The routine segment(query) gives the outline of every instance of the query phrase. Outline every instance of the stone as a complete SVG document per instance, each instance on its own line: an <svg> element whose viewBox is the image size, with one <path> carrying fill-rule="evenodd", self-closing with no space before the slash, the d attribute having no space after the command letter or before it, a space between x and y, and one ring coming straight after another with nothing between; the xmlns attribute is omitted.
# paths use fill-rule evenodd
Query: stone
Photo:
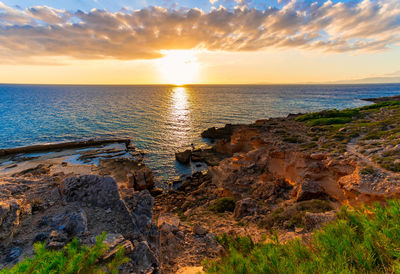
<svg viewBox="0 0 400 274"><path fill-rule="evenodd" d="M234 211L234 217L238 219L242 218L246 216L252 216L256 214L257 213L258 205L257 201L251 198L246 198L236 202L236 203Z"/></svg>
<svg viewBox="0 0 400 274"><path fill-rule="evenodd" d="M61 231L57 231L53 230L50 234L49 240L46 245L46 248L51 249L60 249L64 247L68 240L68 238L67 234Z"/></svg>
<svg viewBox="0 0 400 274"><path fill-rule="evenodd" d="M301 183L299 187L298 187L296 200L297 202L302 201L314 199L326 199L329 197L326 193L324 189L317 183L313 181L309 180L306 180Z"/></svg>
<svg viewBox="0 0 400 274"><path fill-rule="evenodd" d="M198 223L195 223L193 226L193 230L192 230L194 234L199 235L205 235L207 232L207 230L202 226Z"/></svg>
<svg viewBox="0 0 400 274"><path fill-rule="evenodd" d="M63 231L69 235L71 237L78 236L84 234L87 230L87 219L85 211L81 208L80 210L72 212L66 212L57 215L52 218L53 223L52 224L53 228Z"/></svg>
<svg viewBox="0 0 400 274"><path fill-rule="evenodd" d="M129 196L124 198L124 204L129 212L134 224L136 229L141 232L148 231L149 227L151 224L153 211L152 210L154 202L153 198L148 190L144 190L139 192L135 192Z"/></svg>
<svg viewBox="0 0 400 274"><path fill-rule="evenodd" d="M20 247L12 247L8 254L7 255L4 261L5 263L9 263L14 261L19 258L19 257L21 254L23 249Z"/></svg>
<svg viewBox="0 0 400 274"><path fill-rule="evenodd" d="M215 139L230 139L231 136L233 132L235 126L234 126L230 124L226 124L225 127L221 128L218 128L212 127L208 129L201 133L201 136L204 138Z"/></svg>
<svg viewBox="0 0 400 274"><path fill-rule="evenodd" d="M83 175L78 177L71 177L64 180L61 184L60 188L61 192L68 202L77 202L84 205L88 205L100 207L105 209L110 208L115 208L121 206L121 202L117 184L113 178L109 177L103 177L95 175Z"/></svg>
<svg viewBox="0 0 400 274"><path fill-rule="evenodd" d="M113 257L118 251L119 246L123 247L126 255L132 252L134 248L132 242L128 240L127 240L120 234L110 233L108 234L107 234L106 238L103 243L107 245L109 249L103 257L103 261Z"/></svg>
<svg viewBox="0 0 400 274"><path fill-rule="evenodd" d="M154 186L154 177L153 173L151 169L147 167L143 167L138 170L135 170L133 173L128 175L128 186L129 188L133 188L138 191L144 190L146 189L151 190Z"/></svg>
<svg viewBox="0 0 400 274"><path fill-rule="evenodd" d="M320 213L316 213L306 212L304 217L304 221L306 229L310 230L319 228L323 226L325 224L332 221L336 218L336 215L334 211L327 211L329 212Z"/></svg>
<svg viewBox="0 0 400 274"><path fill-rule="evenodd" d="M133 265L134 271L132 272L137 273L158 273L158 270L159 262L156 255L152 250L149 245L147 241L140 241L142 242L135 243L133 252L130 253L129 256L131 258L131 262Z"/></svg>
<svg viewBox="0 0 400 274"><path fill-rule="evenodd" d="M175 153L175 157L178 162L182 164L188 164L190 161L191 156L192 152L190 149L189 149L182 152L177 152Z"/></svg>

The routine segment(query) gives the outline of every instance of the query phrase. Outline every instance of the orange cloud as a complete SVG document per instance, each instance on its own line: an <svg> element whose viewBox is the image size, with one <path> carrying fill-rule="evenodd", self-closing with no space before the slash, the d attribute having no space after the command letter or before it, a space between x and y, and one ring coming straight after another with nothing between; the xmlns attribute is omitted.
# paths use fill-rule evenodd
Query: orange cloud
<svg viewBox="0 0 400 274"><path fill-rule="evenodd" d="M357 4L334 3L327 1L322 4L310 4L298 3L294 0L289 2L281 9L258 10L243 7L231 10L221 7L207 13L199 9L181 10L169 10L159 7L150 7L130 12L111 12L103 10L81 11L73 12L42 6L21 10L9 7L0 2L0 56L3 63L17 63L26 62L30 57L47 56L67 56L79 59L118 59L125 60L158 58L162 56L161 50L202 48L210 50L235 51L255 51L271 47L276 48L296 48L334 52L353 51L381 51L400 41L400 2L396 0L363 1Z"/></svg>

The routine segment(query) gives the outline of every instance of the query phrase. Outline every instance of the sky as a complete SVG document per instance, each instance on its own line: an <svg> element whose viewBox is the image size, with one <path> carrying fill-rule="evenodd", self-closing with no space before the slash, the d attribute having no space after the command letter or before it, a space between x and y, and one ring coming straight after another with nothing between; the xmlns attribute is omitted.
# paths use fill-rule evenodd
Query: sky
<svg viewBox="0 0 400 274"><path fill-rule="evenodd" d="M17 1L3 0L0 4L0 83L81 84L238 84L319 83L350 82L365 78L378 79L400 79L400 0L353 0L349 1L327 0L304 1L298 0L206 0L201 1L143 0L136 1L124 0L111 1L99 0Z"/></svg>

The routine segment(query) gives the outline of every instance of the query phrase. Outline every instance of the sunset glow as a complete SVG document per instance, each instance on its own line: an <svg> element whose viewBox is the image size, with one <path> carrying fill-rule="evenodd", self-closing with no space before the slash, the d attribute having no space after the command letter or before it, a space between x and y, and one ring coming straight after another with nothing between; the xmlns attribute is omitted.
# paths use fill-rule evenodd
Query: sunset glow
<svg viewBox="0 0 400 274"><path fill-rule="evenodd" d="M267 0L242 1L236 0L202 1L186 0L175 3L161 0L141 1L70 1L30 0L26 1L2 0L0 6L0 83L94 84L256 84L321 83L398 82L400 78L400 2L396 0L347 0L289 1Z"/></svg>
<svg viewBox="0 0 400 274"><path fill-rule="evenodd" d="M167 84L179 85L188 84L192 84L198 82L200 64L198 62L194 52L190 51L167 51L163 53L167 54L157 62L157 64L161 73L162 81Z"/></svg>

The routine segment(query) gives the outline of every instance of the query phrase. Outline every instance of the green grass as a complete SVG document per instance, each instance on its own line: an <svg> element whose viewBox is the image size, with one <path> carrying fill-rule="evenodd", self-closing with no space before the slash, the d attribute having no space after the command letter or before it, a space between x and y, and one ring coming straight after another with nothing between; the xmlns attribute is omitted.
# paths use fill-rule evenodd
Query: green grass
<svg viewBox="0 0 400 274"><path fill-rule="evenodd" d="M357 109L350 109L340 110L332 109L334 110L329 110L301 115L295 118L296 121L300 121L302 122L306 121L322 119L337 118L350 118L351 121L351 118L359 115L359 110Z"/></svg>
<svg viewBox="0 0 400 274"><path fill-rule="evenodd" d="M322 118L311 120L307 122L306 121L306 125L311 127L312 126L332 125L337 124L344 124L348 123L352 121L352 118L346 117L338 117L336 118Z"/></svg>
<svg viewBox="0 0 400 274"><path fill-rule="evenodd" d="M359 110L366 110L377 109L383 107L392 106L396 106L400 105L400 101L386 101L384 102L378 103L370 105L369 105L359 108Z"/></svg>
<svg viewBox="0 0 400 274"><path fill-rule="evenodd" d="M226 211L233 212L235 207L236 201L233 197L224 197L217 200L211 205L210 205L208 209L211 211L218 213L222 213Z"/></svg>
<svg viewBox="0 0 400 274"><path fill-rule="evenodd" d="M351 210L344 207L338 213L337 220L314 233L312 238L308 244L304 244L298 239L281 244L277 236L273 242L254 244L249 237L235 238L226 235L218 238L220 242L228 251L228 255L217 261L205 261L206 273L400 273L400 200L390 200L385 208L377 204L371 208L363 207Z"/></svg>
<svg viewBox="0 0 400 274"><path fill-rule="evenodd" d="M304 227L304 222L303 220L306 212L319 213L328 211L333 209L329 202L316 199L313 200L303 201L287 207L281 207L273 211L268 215L259 221L259 226L267 229L271 229L275 226L283 227L288 228L300 227Z"/></svg>
<svg viewBox="0 0 400 274"><path fill-rule="evenodd" d="M106 232L101 235L96 237L96 244L90 247L84 245L80 247L78 239L74 239L61 250L49 250L45 248L45 244L39 242L34 245L35 254L33 258L27 258L23 261L18 263L10 269L1 270L0 274L27 273L61 273L65 274L82 273L88 274L91 273L118 273L118 268L120 265L129 261L129 258L124 257L124 251L123 247L120 247L114 257L110 262L101 262L101 258L104 256L108 249L107 245L103 243L106 236Z"/></svg>

